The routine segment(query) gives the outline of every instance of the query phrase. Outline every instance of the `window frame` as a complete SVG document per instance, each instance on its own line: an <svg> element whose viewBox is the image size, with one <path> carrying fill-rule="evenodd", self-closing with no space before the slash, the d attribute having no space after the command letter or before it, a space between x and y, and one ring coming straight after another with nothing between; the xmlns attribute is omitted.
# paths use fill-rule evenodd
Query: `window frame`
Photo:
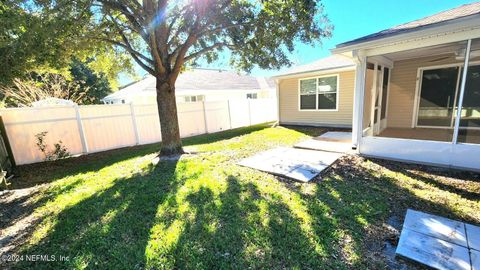
<svg viewBox="0 0 480 270"><path fill-rule="evenodd" d="M203 102L205 101L205 95L184 95L183 97L182 95L183 101L184 103L188 103ZM192 100L195 99L195 101ZM188 102L187 100L188 98ZM202 100L199 100L200 99Z"/></svg>
<svg viewBox="0 0 480 270"><path fill-rule="evenodd" d="M298 99L298 111L315 111L334 112L339 110L339 106L340 86L340 75L338 74L329 74L327 75L323 75L304 78L298 79L298 91L297 95ZM319 94L322 94L319 90L318 80L321 78L326 78L329 77L336 77L337 88L336 91L336 96L335 109L319 109L318 106L318 98ZM308 80L312 80L310 79L315 79L316 90L315 99L315 109L302 109L301 106L301 81ZM330 94L333 92L329 92ZM329 93L325 93L323 94L327 94Z"/></svg>

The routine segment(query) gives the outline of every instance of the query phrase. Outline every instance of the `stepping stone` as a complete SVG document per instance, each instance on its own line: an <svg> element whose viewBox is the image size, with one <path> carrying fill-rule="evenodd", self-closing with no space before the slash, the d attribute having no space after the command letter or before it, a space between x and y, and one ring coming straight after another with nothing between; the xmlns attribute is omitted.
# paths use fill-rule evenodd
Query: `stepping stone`
<svg viewBox="0 0 480 270"><path fill-rule="evenodd" d="M470 270L470 259L469 250L465 247L458 245L427 235L414 231L404 227L402 231L396 252L399 255L426 265L433 268L443 270Z"/></svg>
<svg viewBox="0 0 480 270"><path fill-rule="evenodd" d="M350 132L327 132L318 137L322 138L326 138L341 141L351 142L352 138L352 133Z"/></svg>
<svg viewBox="0 0 480 270"><path fill-rule="evenodd" d="M352 142L351 144L352 132L327 132L320 136L299 143L294 146L295 148L315 150L343 153L350 152L352 149Z"/></svg>
<svg viewBox="0 0 480 270"><path fill-rule="evenodd" d="M468 247L477 251L480 252L480 227L469 224L465 224L467 237L468 241Z"/></svg>
<svg viewBox="0 0 480 270"><path fill-rule="evenodd" d="M403 227L416 232L426 235L432 236L448 242L467 247L466 235L464 223L446 218L408 209L405 219Z"/></svg>
<svg viewBox="0 0 480 270"><path fill-rule="evenodd" d="M244 166L271 173L277 175L288 177L303 182L308 182L338 159L343 154L337 153L291 148L280 147L280 148L271 149L240 161L238 164Z"/></svg>
<svg viewBox="0 0 480 270"><path fill-rule="evenodd" d="M475 250L471 249L470 251L470 255L472 267L472 270L480 270L480 251Z"/></svg>

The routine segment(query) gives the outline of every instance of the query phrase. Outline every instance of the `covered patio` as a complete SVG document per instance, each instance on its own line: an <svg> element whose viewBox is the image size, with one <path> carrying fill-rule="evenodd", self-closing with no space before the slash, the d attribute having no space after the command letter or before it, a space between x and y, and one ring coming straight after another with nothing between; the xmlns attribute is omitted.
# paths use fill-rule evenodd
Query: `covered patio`
<svg viewBox="0 0 480 270"><path fill-rule="evenodd" d="M361 155L480 171L478 156L480 149L480 18L476 15L449 13L416 21L338 45L332 52L352 57L356 63L355 95L352 140L354 146Z"/></svg>
<svg viewBox="0 0 480 270"><path fill-rule="evenodd" d="M363 136L371 136L452 142L471 143L480 144L480 44L479 40L456 42L367 57L363 114ZM458 117L458 134L454 133ZM467 57L467 45L469 45L469 56ZM462 84L464 74L466 83ZM462 93L463 99L460 105L460 99ZM463 69L466 64L468 69Z"/></svg>

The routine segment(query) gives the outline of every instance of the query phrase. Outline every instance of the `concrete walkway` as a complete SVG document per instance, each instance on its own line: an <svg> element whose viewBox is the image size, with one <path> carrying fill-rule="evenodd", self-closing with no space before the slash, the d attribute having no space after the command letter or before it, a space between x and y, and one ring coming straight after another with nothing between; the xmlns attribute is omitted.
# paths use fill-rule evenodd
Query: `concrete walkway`
<svg viewBox="0 0 480 270"><path fill-rule="evenodd" d="M243 160L238 164L266 172L290 178L303 182L307 182L311 180L321 172L327 168L345 153L351 151L351 132L328 132L320 136L307 140L296 145L292 148L287 148L283 147L270 150L260 153L252 157Z"/></svg>
<svg viewBox="0 0 480 270"><path fill-rule="evenodd" d="M299 143L293 146L296 148L315 150L332 152L343 153L347 153L352 151L351 146L352 148L352 140L351 142L352 132L327 132L322 135Z"/></svg>

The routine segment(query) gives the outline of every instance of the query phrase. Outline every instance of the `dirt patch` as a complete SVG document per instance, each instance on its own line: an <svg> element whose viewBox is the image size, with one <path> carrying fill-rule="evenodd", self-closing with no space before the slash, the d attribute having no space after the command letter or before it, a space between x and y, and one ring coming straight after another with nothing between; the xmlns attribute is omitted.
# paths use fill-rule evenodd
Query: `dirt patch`
<svg viewBox="0 0 480 270"><path fill-rule="evenodd" d="M378 187L379 180L388 178L385 172L390 171L402 177L409 177L416 180L419 184L414 188L428 193L430 188L450 192L470 200L478 200L480 196L480 174L472 172L449 169L437 167L412 164L376 159L369 159L354 155L347 155L340 159L319 176L319 183L321 178L336 175L341 175L343 179L352 179L351 181L362 181L371 183L372 189L384 189ZM373 269L381 265L389 269L415 270L420 269L429 269L424 266L415 262L396 256L396 250L403 224L405 213L408 208L413 208L428 212L432 212L447 217L472 223L479 223L479 216L457 216L459 213L437 209L432 205L443 203L442 199L430 196L431 205L422 202L413 195L398 193L389 198L389 216L379 223L369 225L365 230L364 253Z"/></svg>
<svg viewBox="0 0 480 270"><path fill-rule="evenodd" d="M32 230L34 226L38 221L34 214L34 211L37 205L36 196L44 187L43 185L22 189L1 191L0 196L0 256L4 254L10 254L15 252L17 247L23 244Z"/></svg>

